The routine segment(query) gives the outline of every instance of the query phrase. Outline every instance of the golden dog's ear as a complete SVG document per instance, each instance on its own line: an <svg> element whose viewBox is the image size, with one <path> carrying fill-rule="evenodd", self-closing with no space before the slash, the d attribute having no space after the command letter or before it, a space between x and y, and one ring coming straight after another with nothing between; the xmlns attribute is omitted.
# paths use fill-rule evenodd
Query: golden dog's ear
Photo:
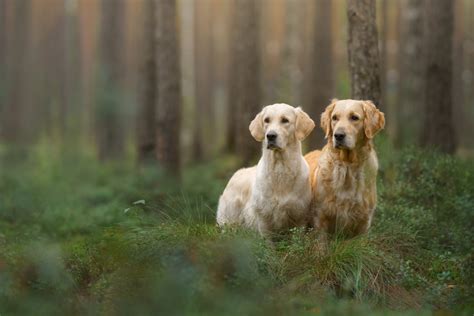
<svg viewBox="0 0 474 316"><path fill-rule="evenodd" d="M314 121L299 107L296 110L297 117L296 118L295 130L296 138L300 141L304 140L311 132L314 129L315 125Z"/></svg>
<svg viewBox="0 0 474 316"><path fill-rule="evenodd" d="M257 114L250 124L249 127L250 132L253 138L259 142L262 142L264 138L263 116L263 109L261 112Z"/></svg>
<svg viewBox="0 0 474 316"><path fill-rule="evenodd" d="M384 128L385 120L384 113L378 110L372 101L366 100L368 101L363 101L363 109L365 114L364 123L364 130L365 134L368 139L372 139L380 130Z"/></svg>
<svg viewBox="0 0 474 316"><path fill-rule="evenodd" d="M329 138L332 134L331 118L335 105L338 100L334 98L331 102L331 104L327 106L325 110L321 115L321 126L323 130L325 133L325 138Z"/></svg>

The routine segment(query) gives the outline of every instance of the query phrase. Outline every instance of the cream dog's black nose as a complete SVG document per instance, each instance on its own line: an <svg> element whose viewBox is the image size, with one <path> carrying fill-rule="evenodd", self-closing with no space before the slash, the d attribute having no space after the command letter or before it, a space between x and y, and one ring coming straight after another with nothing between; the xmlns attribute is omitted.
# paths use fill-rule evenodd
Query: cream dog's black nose
<svg viewBox="0 0 474 316"><path fill-rule="evenodd" d="M269 132L268 132L266 136L268 141L275 141L277 137L277 136L276 132L272 131L271 131Z"/></svg>
<svg viewBox="0 0 474 316"><path fill-rule="evenodd" d="M344 140L345 136L345 134L343 133L336 133L338 134L334 134L335 140L339 142Z"/></svg>

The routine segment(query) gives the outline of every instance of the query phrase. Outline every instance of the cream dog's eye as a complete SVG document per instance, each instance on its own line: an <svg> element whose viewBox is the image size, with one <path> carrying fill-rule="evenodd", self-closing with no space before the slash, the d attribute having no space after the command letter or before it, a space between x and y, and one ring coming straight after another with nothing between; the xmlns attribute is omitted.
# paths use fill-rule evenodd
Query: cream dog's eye
<svg viewBox="0 0 474 316"><path fill-rule="evenodd" d="M359 117L354 115L352 115L351 118L351 120L355 121L359 120Z"/></svg>
<svg viewBox="0 0 474 316"><path fill-rule="evenodd" d="M338 119L337 115L333 115L332 118L333 121L336 121Z"/></svg>
<svg viewBox="0 0 474 316"><path fill-rule="evenodd" d="M286 118L282 118L281 121L281 123L287 123L290 121Z"/></svg>
<svg viewBox="0 0 474 316"><path fill-rule="evenodd" d="M269 123L270 121L270 119L268 117L264 119L265 124L266 123Z"/></svg>

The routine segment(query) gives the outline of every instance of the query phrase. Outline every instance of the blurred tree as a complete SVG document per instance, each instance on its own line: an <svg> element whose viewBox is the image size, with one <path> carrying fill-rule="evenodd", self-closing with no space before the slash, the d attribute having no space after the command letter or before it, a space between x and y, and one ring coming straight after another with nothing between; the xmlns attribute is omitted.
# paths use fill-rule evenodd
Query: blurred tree
<svg viewBox="0 0 474 316"><path fill-rule="evenodd" d="M138 119L137 125L138 131L137 135L138 155L138 160L142 163L154 161L156 157L155 153L156 127L157 86L156 48L155 47L156 43L155 34L156 30L155 9L155 0L146 0L143 14L144 22L144 29L143 27L144 36L142 58L140 70L140 85Z"/></svg>
<svg viewBox="0 0 474 316"><path fill-rule="evenodd" d="M379 44L381 60L381 109L390 120L387 120L385 128L390 139L395 142L397 141L398 131L398 117L399 107L396 100L399 87L399 65L400 61L399 57L400 37L400 14L402 1L394 1L382 0L380 8L380 19L381 30Z"/></svg>
<svg viewBox="0 0 474 316"><path fill-rule="evenodd" d="M454 2L450 0L438 1L440 0L425 0L425 4L424 9L426 14L425 27L424 51L425 55L424 76L426 83L424 90L424 95L425 99L423 132L421 141L424 146L436 146L442 151L448 153L452 153L456 150L456 145L453 121L452 89L453 65L452 57L453 49Z"/></svg>
<svg viewBox="0 0 474 316"><path fill-rule="evenodd" d="M380 0L381 4L380 13L381 13L380 20L380 38L379 43L380 47L380 70L381 102L381 106L384 107L379 109L386 112L387 104L387 78L389 65L388 64L388 51L387 53L389 38L389 5L388 0Z"/></svg>
<svg viewBox="0 0 474 316"><path fill-rule="evenodd" d="M260 2L252 0L237 0L235 4L234 17L234 36L233 41L234 49L233 74L235 77L235 82L232 89L231 98L235 98L236 103L230 110L231 119L235 121L235 130L231 131L236 136L236 150L243 159L244 163L248 162L256 155L259 147L251 137L248 128L251 121L261 109L260 64L259 34L260 28Z"/></svg>
<svg viewBox="0 0 474 316"><path fill-rule="evenodd" d="M78 51L80 46L79 41L79 33L77 17L77 4L75 0L63 0L62 7L60 11L60 18L58 22L59 33L63 37L61 38L62 46L60 49L61 55L58 57L62 59L61 72L58 78L60 82L58 94L60 97L60 106L59 113L61 135L64 137L67 133L69 137L74 136L79 136L76 130L71 130L72 126L77 126L79 115L79 110L76 105L79 95L78 91L81 91L79 76L80 68Z"/></svg>
<svg viewBox="0 0 474 316"><path fill-rule="evenodd" d="M81 107L82 125L80 129L83 134L85 141L91 142L94 138L94 114L95 103L94 88L97 84L97 79L94 73L98 62L97 58L98 52L97 48L99 41L97 40L98 34L100 10L100 3L97 0L93 1L79 1L78 14L80 33L79 31L80 53L80 62L81 67L80 71L81 81L81 99L82 105Z"/></svg>
<svg viewBox="0 0 474 316"><path fill-rule="evenodd" d="M226 132L227 122L226 118L229 102L229 98L230 60L231 53L230 48L231 36L229 36L232 24L231 19L232 1L212 0L212 7L213 25L211 31L213 37L212 40L213 52L212 56L213 66L213 85L214 89L213 96L214 101L213 103L215 115L215 129L212 136L218 135L214 144L207 142L214 149L225 150Z"/></svg>
<svg viewBox="0 0 474 316"><path fill-rule="evenodd" d="M157 113L157 132L156 151L158 160L166 170L179 177L180 169L180 141L181 119L181 76L179 58L177 19L176 0L157 0L156 5L157 47L156 54L158 102Z"/></svg>
<svg viewBox="0 0 474 316"><path fill-rule="evenodd" d="M212 12L212 4L211 0L201 0L195 2L194 9L194 45L195 53L194 57L195 81L195 114L193 138L193 160L196 161L202 160L206 153L206 147L205 139L210 139L215 131L215 115L213 105L213 88L214 62L212 23L213 19Z"/></svg>
<svg viewBox="0 0 474 316"><path fill-rule="evenodd" d="M465 63L463 71L463 78L465 98L464 110L467 118L466 130L474 130L474 89L471 88L474 86L474 34L473 30L474 28L474 2L470 1L464 1L465 9L464 11L466 15L465 50L466 57L465 58ZM474 148L474 138L470 137L468 132L465 140L470 149Z"/></svg>
<svg viewBox="0 0 474 316"><path fill-rule="evenodd" d="M347 5L348 27L348 52L349 66L351 78L351 94L353 99L372 100L379 108L381 105L380 68L380 63L375 15L375 0L348 0Z"/></svg>
<svg viewBox="0 0 474 316"><path fill-rule="evenodd" d="M30 41L31 7L31 2L26 0L20 0L16 1L7 1L3 6L10 15L6 23L1 22L8 31L5 36L6 57L8 61L5 71L8 79L5 83L6 87L5 102L1 108L1 114L0 118L1 122L1 132L2 139L8 143L17 143L24 140L25 132L25 115L27 104L25 94L23 89L27 86L29 66L28 57L28 49Z"/></svg>
<svg viewBox="0 0 474 316"><path fill-rule="evenodd" d="M6 75L7 65L7 51L6 47L7 41L7 30L8 26L7 19L7 0L0 0L0 114L3 114L3 108L6 102L5 96L7 73ZM2 130L0 126L0 138L2 134Z"/></svg>
<svg viewBox="0 0 474 316"><path fill-rule="evenodd" d="M399 60L400 74L398 100L398 122L403 125L398 127L397 141L402 144L417 142L420 134L419 115L415 114L421 112L423 101L423 86L424 82L423 73L423 64L421 61L423 54L423 0L405 0L402 4L400 28L400 43Z"/></svg>
<svg viewBox="0 0 474 316"><path fill-rule="evenodd" d="M453 71L453 113L454 121L457 122L454 126L455 130L455 134L458 138L459 142L459 147L469 143L471 136L461 132L468 127L468 115L466 115L464 107L465 102L464 97L464 93L463 72L465 67L466 67L464 59L464 41L465 37L464 30L464 5L462 0L454 0L455 4L454 11L454 24Z"/></svg>
<svg viewBox="0 0 474 316"><path fill-rule="evenodd" d="M311 50L312 56L311 60L312 64L311 70L307 72L308 76L306 86L308 90L305 94L307 97L305 104L305 108L318 125L321 114L334 96L333 54L332 10L332 0L317 0L316 2L314 19L315 23ZM310 148L321 148L324 144L324 135L321 133L311 133L309 137L309 144Z"/></svg>
<svg viewBox="0 0 474 316"><path fill-rule="evenodd" d="M304 23L301 23L306 3L300 0L285 0L284 7L286 15L285 20L285 32L283 41L281 70L279 82L279 99L295 106L301 105L301 100L302 92L300 88L303 81L302 70L299 63L299 53L303 50L304 32Z"/></svg>
<svg viewBox="0 0 474 316"><path fill-rule="evenodd" d="M238 44L235 40L238 36L236 27L237 25L237 16L236 12L237 6L237 0L231 0L230 16L231 24L229 37L232 39L229 42L229 50L230 55L229 66L227 77L228 94L226 126L226 142L225 146L227 151L230 153L235 153L236 149L236 130L237 124L236 120L237 98L238 92L236 72L240 66L237 64L238 60L236 54Z"/></svg>
<svg viewBox="0 0 474 316"><path fill-rule="evenodd" d="M261 56L266 56L260 60L260 69L261 93L260 100L262 104L271 104L277 102L289 102L288 97L285 93L286 88L281 85L282 73L286 63L285 56L285 36L287 21L289 17L290 13L286 11L285 4L286 0L263 0L258 1L260 13L259 19L260 23L259 33L260 37L259 43Z"/></svg>
<svg viewBox="0 0 474 316"><path fill-rule="evenodd" d="M0 0L0 89L3 89L4 79L5 81L5 75L6 53L5 45L6 43L7 16L6 12L7 8L7 0ZM0 90L0 104L3 104L3 90Z"/></svg>
<svg viewBox="0 0 474 316"><path fill-rule="evenodd" d="M100 76L101 82L96 114L96 130L98 145L99 159L104 160L118 158L124 155L124 132L122 112L123 112L121 93L121 80L123 73L123 46L124 5L123 0L102 0L101 5L101 15L100 58L101 63Z"/></svg>

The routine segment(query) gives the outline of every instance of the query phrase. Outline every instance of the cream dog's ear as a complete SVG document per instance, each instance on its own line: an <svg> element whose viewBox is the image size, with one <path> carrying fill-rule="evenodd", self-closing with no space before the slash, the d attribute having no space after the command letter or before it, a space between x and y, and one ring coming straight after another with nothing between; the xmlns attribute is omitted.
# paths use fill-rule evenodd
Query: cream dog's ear
<svg viewBox="0 0 474 316"><path fill-rule="evenodd" d="M250 132L253 138L259 142L262 142L264 138L263 116L263 109L261 112L257 114L250 124L249 127Z"/></svg>
<svg viewBox="0 0 474 316"><path fill-rule="evenodd" d="M365 134L368 139L372 139L380 130L384 128L385 122L384 113L378 110L372 101L366 100L368 101L363 101L363 109L365 114L364 123L364 130Z"/></svg>
<svg viewBox="0 0 474 316"><path fill-rule="evenodd" d="M325 110L321 115L321 126L323 130L325 133L325 138L327 139L331 137L332 133L331 118L335 105L338 100L336 99L331 100L331 104L327 106Z"/></svg>
<svg viewBox="0 0 474 316"><path fill-rule="evenodd" d="M315 125L314 121L310 118L308 114L305 112L299 107L296 110L297 117L296 120L296 129L295 127L296 138L300 141L304 140L311 132L314 129Z"/></svg>

